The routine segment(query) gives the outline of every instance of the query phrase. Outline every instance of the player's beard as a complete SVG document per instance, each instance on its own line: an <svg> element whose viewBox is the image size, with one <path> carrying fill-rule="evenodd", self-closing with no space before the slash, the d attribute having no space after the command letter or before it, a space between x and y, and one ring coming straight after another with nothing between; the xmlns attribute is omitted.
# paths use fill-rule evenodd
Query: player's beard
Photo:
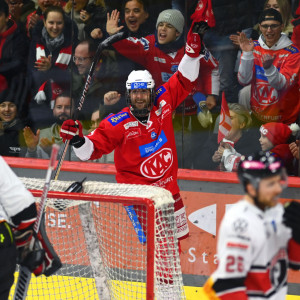
<svg viewBox="0 0 300 300"><path fill-rule="evenodd" d="M55 117L56 122L58 125L62 125L64 121L65 121L70 118L70 116L64 113L61 114Z"/></svg>

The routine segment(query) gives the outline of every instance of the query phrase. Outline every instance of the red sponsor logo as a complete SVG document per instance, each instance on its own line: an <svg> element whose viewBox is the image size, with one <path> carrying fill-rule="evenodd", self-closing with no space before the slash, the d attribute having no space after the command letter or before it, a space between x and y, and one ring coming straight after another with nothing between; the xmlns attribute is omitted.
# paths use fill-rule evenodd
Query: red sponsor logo
<svg viewBox="0 0 300 300"><path fill-rule="evenodd" d="M162 119L166 118L166 117L172 113L172 110L170 105L168 105L164 107L163 110L162 115Z"/></svg>
<svg viewBox="0 0 300 300"><path fill-rule="evenodd" d="M137 138L137 137L141 135L141 131L140 128L136 128L138 129L129 130L131 131L126 132L126 140L129 139Z"/></svg>
<svg viewBox="0 0 300 300"><path fill-rule="evenodd" d="M171 149L169 148L164 148L154 154L146 160L145 160L141 166L140 170L143 176L148 177L146 178L156 179L162 177L171 166L173 162L173 154Z"/></svg>
<svg viewBox="0 0 300 300"><path fill-rule="evenodd" d="M249 246L245 244L238 243L228 242L227 245L228 248L238 248L244 250L248 249Z"/></svg>

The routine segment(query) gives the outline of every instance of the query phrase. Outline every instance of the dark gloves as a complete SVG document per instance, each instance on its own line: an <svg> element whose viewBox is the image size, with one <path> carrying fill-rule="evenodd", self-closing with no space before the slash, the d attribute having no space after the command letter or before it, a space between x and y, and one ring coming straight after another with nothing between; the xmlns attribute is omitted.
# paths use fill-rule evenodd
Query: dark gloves
<svg viewBox="0 0 300 300"><path fill-rule="evenodd" d="M203 22L199 22L193 23L188 33L187 37L187 41L185 50L187 55L191 57L197 57L203 52L205 47L203 43L203 37L205 33L209 28L209 27L206 22L201 21Z"/></svg>
<svg viewBox="0 0 300 300"><path fill-rule="evenodd" d="M70 144L74 146L76 148L80 148L85 142L85 140L83 136L82 128L82 124L77 120L75 121L70 119L63 122L60 132L60 135L63 139L65 143L65 140L70 140Z"/></svg>

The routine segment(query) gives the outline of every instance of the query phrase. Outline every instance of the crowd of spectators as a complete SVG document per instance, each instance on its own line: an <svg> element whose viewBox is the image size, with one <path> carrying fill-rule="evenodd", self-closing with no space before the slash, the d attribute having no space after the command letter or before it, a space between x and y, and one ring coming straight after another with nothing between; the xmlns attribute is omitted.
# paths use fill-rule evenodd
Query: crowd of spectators
<svg viewBox="0 0 300 300"><path fill-rule="evenodd" d="M0 0L0 155L45 158L49 157L49 147L53 143L63 143L58 133L63 120L72 116L80 98L99 43L116 32L125 31L129 38L117 42L103 52L95 68L95 75L87 93L83 107L77 117L82 123L86 132L93 130L97 124L109 114L119 112L126 104L126 91L124 83L132 70L146 69L152 74L157 88L168 80L177 69L184 52L187 30L193 22L202 22L203 53L196 87L174 114L173 119L179 167L210 170L233 171L241 155L246 155L256 150L270 151L287 162L289 175L298 175L299 146L299 132L291 137L290 124L299 124L300 102L299 92L300 80L300 25L300 0L268 0L264 1L242 0L180 0L159 1L139 0L109 1L101 0ZM218 144L217 137L221 108L221 100L223 92L229 105L232 128L226 137ZM262 141L267 137L280 135L283 131L287 132L283 139L269 140L271 148L264 148ZM112 156L99 162L114 162Z"/></svg>

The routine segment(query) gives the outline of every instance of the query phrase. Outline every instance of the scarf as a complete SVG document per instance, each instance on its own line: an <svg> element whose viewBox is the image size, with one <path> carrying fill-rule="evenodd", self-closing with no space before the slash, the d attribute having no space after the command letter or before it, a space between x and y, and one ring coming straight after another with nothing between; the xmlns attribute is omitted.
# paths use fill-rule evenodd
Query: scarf
<svg viewBox="0 0 300 300"><path fill-rule="evenodd" d="M50 52L52 52L61 46L64 42L64 35L62 32L58 37L54 38L51 38L48 33L45 27L43 27L42 32L42 37L45 39L46 45Z"/></svg>
<svg viewBox="0 0 300 300"><path fill-rule="evenodd" d="M59 54L54 65L61 69L67 69L68 66L71 60L72 49L72 45L68 45L70 46L63 47L60 49ZM45 46L41 44L36 44L36 60L38 61L42 56L46 56L45 50Z"/></svg>

